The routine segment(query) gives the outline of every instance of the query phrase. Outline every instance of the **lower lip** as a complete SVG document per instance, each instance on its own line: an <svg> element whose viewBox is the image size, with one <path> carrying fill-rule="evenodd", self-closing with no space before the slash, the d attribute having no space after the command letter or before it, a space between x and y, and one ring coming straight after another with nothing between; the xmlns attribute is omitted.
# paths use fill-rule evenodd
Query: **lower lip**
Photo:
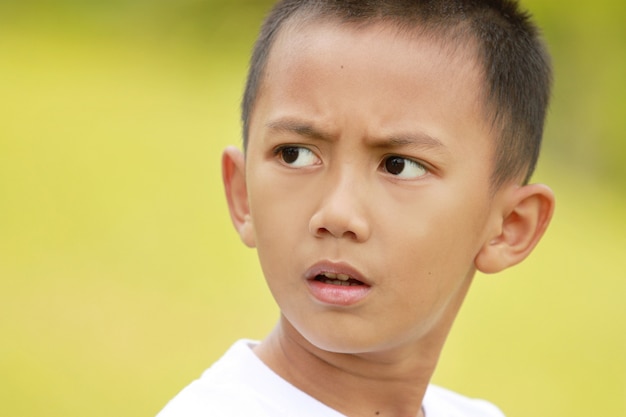
<svg viewBox="0 0 626 417"><path fill-rule="evenodd" d="M317 300L325 304L340 306L349 306L357 303L366 298L372 287L365 285L344 286L329 284L315 280L308 280L308 286L311 293Z"/></svg>

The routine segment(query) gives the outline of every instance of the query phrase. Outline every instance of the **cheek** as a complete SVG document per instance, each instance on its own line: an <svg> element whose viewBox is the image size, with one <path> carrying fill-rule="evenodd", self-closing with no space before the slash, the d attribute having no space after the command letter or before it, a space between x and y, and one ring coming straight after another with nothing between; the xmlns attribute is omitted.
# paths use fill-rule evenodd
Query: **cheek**
<svg viewBox="0 0 626 417"><path fill-rule="evenodd" d="M461 190L442 190L433 188L409 198L405 197L402 202L395 201L392 207L381 207L377 215L379 219L385 219L383 224L378 225L387 230L385 246L394 247L394 253L403 254L407 269L416 264L422 265L420 269L431 268L430 273L465 274L472 265L474 258L481 246L481 241L488 214L488 207L470 194Z"/></svg>
<svg viewBox="0 0 626 417"><path fill-rule="evenodd" d="M290 233L296 231L290 230L301 226L306 208L304 204L303 191L297 187L293 187L276 177L264 178L260 172L256 179L251 179L249 190L250 211L254 222L257 239L268 239L277 244ZM302 233L303 229L297 232Z"/></svg>
<svg viewBox="0 0 626 417"><path fill-rule="evenodd" d="M293 258L294 251L296 250L298 241L304 239L307 229L306 213L307 209L303 203L302 191L286 183L276 175L272 175L271 169L263 171L259 168L255 169L256 176L249 178L249 198L251 215L254 226L254 235L258 255L261 266L267 278L277 275L274 270L288 268L288 260Z"/></svg>

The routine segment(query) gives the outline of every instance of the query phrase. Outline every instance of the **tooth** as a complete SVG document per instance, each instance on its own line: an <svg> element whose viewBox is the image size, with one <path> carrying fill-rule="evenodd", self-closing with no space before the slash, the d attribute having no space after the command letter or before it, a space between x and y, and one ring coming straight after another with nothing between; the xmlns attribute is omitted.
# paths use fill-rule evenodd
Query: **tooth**
<svg viewBox="0 0 626 417"><path fill-rule="evenodd" d="M325 272L324 275L325 276L328 278L332 279L336 279L337 278L337 274L329 272Z"/></svg>
<svg viewBox="0 0 626 417"><path fill-rule="evenodd" d="M346 281L347 281L351 278L348 275L339 273L338 275L337 273L337 277L339 280Z"/></svg>

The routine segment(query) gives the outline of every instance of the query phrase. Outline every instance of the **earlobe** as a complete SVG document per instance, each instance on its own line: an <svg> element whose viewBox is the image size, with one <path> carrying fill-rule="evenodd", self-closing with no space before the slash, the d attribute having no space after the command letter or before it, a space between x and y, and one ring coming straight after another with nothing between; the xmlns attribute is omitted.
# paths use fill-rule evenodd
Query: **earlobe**
<svg viewBox="0 0 626 417"><path fill-rule="evenodd" d="M222 177L231 219L242 241L249 247L255 247L254 229L249 207L245 173L245 158L242 152L236 147L229 147L224 150L222 157Z"/></svg>
<svg viewBox="0 0 626 417"><path fill-rule="evenodd" d="M552 190L547 186L540 184L533 184L514 188L504 197L501 221L497 233L488 240L481 249L475 259L475 267L483 273L495 273L521 262L530 254L545 232L553 214L555 202Z"/></svg>

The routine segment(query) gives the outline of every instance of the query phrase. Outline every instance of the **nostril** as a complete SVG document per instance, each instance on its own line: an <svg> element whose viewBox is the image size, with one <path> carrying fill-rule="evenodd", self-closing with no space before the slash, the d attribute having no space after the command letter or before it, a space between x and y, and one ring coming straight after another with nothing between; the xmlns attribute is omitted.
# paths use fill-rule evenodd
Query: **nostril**
<svg viewBox="0 0 626 417"><path fill-rule="evenodd" d="M357 239L357 234L354 232L349 230L341 231L334 232L325 227L321 227L317 229L316 237L332 236L336 238L345 238L355 240Z"/></svg>
<svg viewBox="0 0 626 417"><path fill-rule="evenodd" d="M357 235L355 232L351 231L346 231L345 233L344 231L343 237L353 240L357 240Z"/></svg>
<svg viewBox="0 0 626 417"><path fill-rule="evenodd" d="M324 236L332 233L327 229L323 227L321 227L317 229L316 234L318 236Z"/></svg>

